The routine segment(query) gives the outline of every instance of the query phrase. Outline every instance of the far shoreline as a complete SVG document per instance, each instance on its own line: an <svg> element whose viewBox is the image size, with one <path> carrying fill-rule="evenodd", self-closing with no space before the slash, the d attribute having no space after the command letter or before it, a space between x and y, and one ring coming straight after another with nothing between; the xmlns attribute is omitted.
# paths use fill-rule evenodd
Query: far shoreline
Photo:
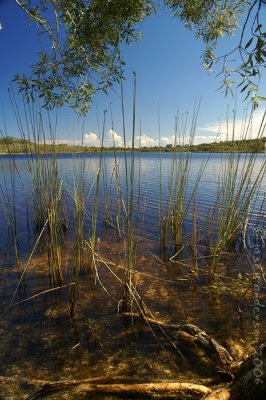
<svg viewBox="0 0 266 400"><path fill-rule="evenodd" d="M132 148L130 147L102 147L79 145L75 145L75 146L64 143L35 143L27 139L11 137L8 136L0 138L0 155L21 155L62 154L81 154L92 153L96 154L121 153L129 153L133 152L146 153L209 153L242 153L246 154L251 153L262 154L266 153L266 137L254 139L247 139L230 141L206 143L183 145L179 145L173 146L171 143L165 146L141 147Z"/></svg>
<svg viewBox="0 0 266 400"><path fill-rule="evenodd" d="M95 151L92 150L75 152L77 151L61 152L38 152L40 153L34 152L14 152L0 153L0 157L3 156L33 156L40 155L38 156L47 155L55 156L66 155L70 155L93 154L102 154L100 153L108 154L121 153L125 152L130 154L133 150L107 150L103 150ZM254 152L250 151L251 152L233 150L231 151L223 151L219 150L205 151L196 150L192 151L186 150L175 150L171 151L163 150L160 151L156 150L151 150L147 151L147 150L134 149L134 153L147 153L162 154L160 153L168 154L175 153L208 154L233 154L231 153L240 154L266 154L265 151L258 151Z"/></svg>

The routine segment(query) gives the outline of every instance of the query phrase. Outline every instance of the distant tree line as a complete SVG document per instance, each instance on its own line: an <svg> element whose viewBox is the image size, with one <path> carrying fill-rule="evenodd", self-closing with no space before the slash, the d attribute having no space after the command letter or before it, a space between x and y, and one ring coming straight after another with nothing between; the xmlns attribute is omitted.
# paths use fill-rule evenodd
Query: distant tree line
<svg viewBox="0 0 266 400"><path fill-rule="evenodd" d="M196 146L191 146L195 148L195 151L204 152L213 152L211 151L220 152L241 152L245 153L250 152L264 152L265 148L266 138L262 138L258 139L245 139L241 140L227 141L211 143L200 144ZM194 151L191 148L190 151Z"/></svg>
<svg viewBox="0 0 266 400"><path fill-rule="evenodd" d="M174 146L170 144L164 146L142 147L136 150L143 152L175 152L173 151L182 152L241 152L245 153L254 152L264 152L266 144L266 137L258 139L249 139L197 144L199 145L180 145ZM99 152L102 150L98 147L92 146L72 145L65 143L56 143L52 144L44 143L36 143L23 138L16 138L9 136L0 138L0 154L17 154L21 153L30 154L40 153L38 154L61 153L71 153L94 152ZM121 151L131 151L130 147L125 149L122 147L107 147L102 149L106 152Z"/></svg>

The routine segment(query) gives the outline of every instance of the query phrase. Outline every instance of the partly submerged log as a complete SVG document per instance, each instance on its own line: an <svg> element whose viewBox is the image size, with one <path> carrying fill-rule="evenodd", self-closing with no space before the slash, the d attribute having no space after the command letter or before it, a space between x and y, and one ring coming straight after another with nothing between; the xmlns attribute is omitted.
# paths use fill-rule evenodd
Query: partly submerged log
<svg viewBox="0 0 266 400"><path fill-rule="evenodd" d="M40 389L28 397L27 400L34 400L41 399L52 393L64 390L70 390L73 395L76 393L93 393L124 394L152 396L154 394L159 395L184 393L182 398L185 398L186 394L193 395L197 398L201 397L202 399L207 400L265 400L266 386L266 346L262 346L255 353L243 362L231 383L215 388L208 387L204 385L191 382L166 382L144 383L130 383L130 377L99 377L80 380L49 382L45 382ZM121 384L121 380L126 381Z"/></svg>
<svg viewBox="0 0 266 400"><path fill-rule="evenodd" d="M230 352L213 338L199 328L192 324L178 325L169 325L160 321L146 318L149 324L158 324L166 328L170 328L176 330L176 337L187 344L199 347L205 351L212 360L216 360L217 364L226 371L230 373L232 379L230 383L226 383L218 387L207 387L201 383L187 382L163 382L141 383L132 383L132 377L117 377L107 376L91 378L79 380L68 380L51 382L47 381L22 379L20 384L27 383L34 391L26 400L35 400L44 398L56 392L69 390L74 395L80 393L94 393L125 394L151 396L154 394L159 395L171 394L182 395L184 399L187 395L206 400L264 400L266 391L266 345L261 346L255 353L241 362L236 362ZM18 378L0 377L0 382L16 381L18 384ZM122 316L131 318L135 317L140 318L137 314L126 313Z"/></svg>
<svg viewBox="0 0 266 400"><path fill-rule="evenodd" d="M48 381L34 380L30 381L23 378L23 384L27 383L30 386L39 386L38 390L33 392L30 396L25 399L27 400L34 400L41 399L49 395L60 391L69 390L77 386L88 385L95 385L99 384L100 385L109 384L113 382L129 381L131 377L123 376L119 376L115 377L111 376L101 376L97 377L94 377L82 379L67 380L53 381Z"/></svg>
<svg viewBox="0 0 266 400"><path fill-rule="evenodd" d="M242 362L237 362L227 349L218 342L218 341L196 326L192 324L182 324L178 325L173 324L169 324L150 318L144 318L135 313L123 313L122 316L128 318L135 318L142 319L150 324L157 325L163 328L171 329L175 331L174 336L177 339L187 344L195 346L205 351L205 352L214 362L219 370L220 370L233 375L239 368Z"/></svg>
<svg viewBox="0 0 266 400"><path fill-rule="evenodd" d="M230 384L226 384L218 389L213 389L211 393L207 396L205 400L265 400L266 396L266 344L263 345L251 355L237 362L227 349L220 344L217 340L213 338L196 326L191 324L177 325L169 324L149 318L145 318L141 317L137 314L131 313L126 313L122 315L127 318L140 318L147 321L150 324L156 324L165 328L170 328L177 331L176 337L180 340L189 344L193 344L202 349L213 359L216 359L217 365L222 367L224 371L231 374L232 380Z"/></svg>
<svg viewBox="0 0 266 400"><path fill-rule="evenodd" d="M145 383L127 383L133 380L131 377L121 376L114 377L110 376L105 376L76 380L48 381L22 379L19 381L18 378L0 376L0 381L17 383L26 384L30 386L42 386L26 398L26 400L39 400L57 392L68 390L74 395L76 393L106 393L113 394L117 393L122 394L132 394L147 395L158 394L156 395L173 394L183 392L193 394L198 398L212 393L213 390L204 385L191 382L167 382ZM124 384L120 382L124 380Z"/></svg>
<svg viewBox="0 0 266 400"><path fill-rule="evenodd" d="M90 393L126 394L137 395L150 395L154 394L159 395L183 393L187 393L191 394L204 396L209 394L213 391L211 389L203 385L189 382L160 382L158 383L151 383L129 384L108 384L102 385L84 384L77 388L77 392Z"/></svg>
<svg viewBox="0 0 266 400"><path fill-rule="evenodd" d="M215 391L206 397L206 400L265 400L266 396L266 345L262 345L259 349L243 362L230 385Z"/></svg>

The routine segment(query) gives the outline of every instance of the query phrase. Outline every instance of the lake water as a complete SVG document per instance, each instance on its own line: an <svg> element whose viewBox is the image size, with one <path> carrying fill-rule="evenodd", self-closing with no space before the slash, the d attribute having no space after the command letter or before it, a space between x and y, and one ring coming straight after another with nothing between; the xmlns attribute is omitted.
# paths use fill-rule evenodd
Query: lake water
<svg viewBox="0 0 266 400"><path fill-rule="evenodd" d="M157 327L153 332L144 324L133 324L120 318L118 313L121 303L127 237L125 233L131 195L133 207L134 281L135 308L144 307L148 316L171 323L193 323L222 341L241 342L243 347L250 350L257 346L254 336L252 313L253 292L247 289L253 273L252 264L254 232L265 232L265 206L266 180L264 176L251 199L248 211L240 220L238 239L224 254L217 267L217 276L210 278L208 271L207 236L215 241L222 208L226 206L224 189L235 187L235 194L251 155L235 156L236 171L228 162L230 154L192 154L190 162L186 165L188 154L156 153L135 153L134 177L131 173L131 154L126 154L127 168L124 153L109 154L101 154L61 155L56 157L57 174L56 179L62 190L63 213L67 229L60 240L63 276L61 289L51 282L46 245L49 240L49 229L36 228L34 220L35 206L32 185L33 176L37 186L48 173L53 157L44 156L37 160L24 155L12 156L0 156L0 292L1 376L18 377L17 382L1 381L2 398L21 399L35 388L20 383L21 378L48 380L79 379L102 375L119 376L132 376L134 381L189 380L209 379L220 380L219 374L213 378L213 370L200 362L190 350L183 345L177 345L182 357L168 339L168 332L162 333ZM93 271L87 272L85 268L73 276L73 243L77 234L77 220L74 207L74 189L79 183L82 188L82 199L84 218L84 252L89 252L89 240L93 232L92 219L97 210L96 259ZM170 230L167 234L167 254L162 254L160 221L165 221L169 208L171 218L180 181L175 179L187 165L189 171L185 185L182 219L183 248L176 246ZM265 162L265 155L258 154L254 163L249 183L238 198L239 210ZM49 395L49 399L85 398L83 393L67 391ZM266 340L265 311L262 307L259 343ZM191 255L193 236L195 229L198 259L197 273ZM226 186L225 181L229 167L237 185ZM265 249L264 242L260 240L262 274L264 278ZM261 284L260 301L266 303L265 285ZM127 182L126 175L134 180L133 191ZM110 395L98 395L98 399L117 399ZM40 176L36 172L40 163L45 174ZM71 302L75 296L75 311L71 312ZM19 261L15 257L15 242ZM43 198L48 195L43 188ZM204 166L199 182L199 173Z"/></svg>
<svg viewBox="0 0 266 400"><path fill-rule="evenodd" d="M158 153L136 153L135 158L134 187L134 210L139 212L139 218L147 236L153 239L158 239L159 231L159 205L165 212L168 203L169 189L173 159L173 153L162 153L159 157ZM1 252L6 248L8 214L13 212L15 202L17 231L20 238L20 251L28 250L29 233L34 241L34 227L31 220L31 215L33 211L33 204L31 181L29 166L33 162L26 156L21 155L13 157L1 156L1 169L0 183L3 207L0 208L1 227L0 234ZM197 153L192 155L188 179L185 203L187 205L190 200L200 170L203 164L207 162L192 202L191 207L195 206L199 215L204 216L211 212L217 200L217 194L222 178L222 171L228 155L224 154L212 154L210 158L208 154ZM100 154L85 154L77 155L63 154L58 157L58 179L63 181L64 196L69 198L67 204L70 220L73 191L73 175L80 181L82 172L84 175L83 186L86 205L87 224L89 226L95 190L97 172L99 168L100 160ZM126 173L124 153L117 153L115 162L114 154L104 154L102 169L100 201L103 208L107 197L112 199L113 206L115 201L115 165L119 165L119 186L124 202L126 202ZM266 180L264 176L260 189L254 199L250 211L250 215L254 220L255 216L262 220L264 216L265 206L264 199L266 191ZM254 181L265 160L265 155L258 154L253 169L252 177ZM242 172L249 156L242 155L239 160L238 175ZM127 154L128 175L130 179L130 154ZM98 215L99 227L102 221L102 208L100 207ZM177 160L175 170L179 168L178 160L180 156L176 155ZM9 199L10 211L6 206L7 199ZM175 182L171 185L173 193ZM173 175L175 180L176 170Z"/></svg>

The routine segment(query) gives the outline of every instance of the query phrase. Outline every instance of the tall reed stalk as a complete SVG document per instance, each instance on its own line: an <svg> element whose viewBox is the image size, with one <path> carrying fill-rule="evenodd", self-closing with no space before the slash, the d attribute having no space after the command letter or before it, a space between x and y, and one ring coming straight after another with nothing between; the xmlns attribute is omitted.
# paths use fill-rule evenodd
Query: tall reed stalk
<svg viewBox="0 0 266 400"><path fill-rule="evenodd" d="M45 120L43 113L38 107L38 105L24 105L24 123L15 102L14 103L14 108L19 129L22 137L34 143L28 150L27 162L29 174L31 182L32 198L33 220L37 234L46 225L46 243L49 269L52 283L61 283L62 279L62 271L61 246L63 238L63 232L67 226L64 205L63 181L59 177L59 172L56 148L57 119L53 126L48 111ZM49 147L45 144L49 141Z"/></svg>
<svg viewBox="0 0 266 400"><path fill-rule="evenodd" d="M134 267L134 243L133 238L134 228L133 224L134 218L134 186L135 164L135 132L136 110L136 75L134 72L134 81L133 104L132 127L132 139L131 152L130 175L130 191L128 207L127 214L127 239L126 243L127 249L127 259L125 272L123 294L123 311L129 311L132 307L132 279Z"/></svg>
<svg viewBox="0 0 266 400"><path fill-rule="evenodd" d="M96 241L97 225L98 213L99 199L101 184L101 178L103 166L103 148L105 132L106 113L106 109L104 112L104 116L102 130L101 141L101 145L100 160L96 178L96 186L92 215L92 227L90 241L91 257L92 255L91 261L93 264L94 260L94 253L96 249Z"/></svg>
<svg viewBox="0 0 266 400"><path fill-rule="evenodd" d="M27 191L22 177L11 149L7 139L6 140L7 146L7 154L9 155L8 162L8 166L10 181L8 181L6 175L6 171L1 157L1 165L3 182L3 186L0 184L1 200L1 204L8 223L8 227L12 234L12 242L16 261L18 265L20 265L19 248L19 234L17 224L17 190L20 184L22 189L25 196L25 204L27 227L29 234L29 199ZM0 128L0 137L8 139L8 135L5 117L3 112L4 133ZM12 95L10 98L12 102L14 109L15 104ZM27 148L28 143L25 140L24 146ZM16 113L15 115L17 120Z"/></svg>
<svg viewBox="0 0 266 400"><path fill-rule="evenodd" d="M85 166L83 162L77 172L73 175L73 196L74 216L74 220L75 238L74 243L73 266L73 274L76 280L77 279L77 275L82 269L85 263L84 250L84 230L85 208L85 197L84 190L85 170Z"/></svg>
<svg viewBox="0 0 266 400"><path fill-rule="evenodd" d="M170 170L168 189L167 207L164 218L160 218L162 223L161 232L161 243L163 254L167 253L173 240L175 249L173 254L180 256L181 252L184 247L184 221L189 213L189 209L196 194L199 183L209 160L209 157L202 163L197 174L193 187L189 187L189 182L192 154L189 150L193 143L195 134L197 119L199 111L199 106L194 110L190 127L188 130L188 115L187 113L185 119L180 121L179 113L175 119L175 133L174 148ZM160 186L160 193L162 189Z"/></svg>
<svg viewBox="0 0 266 400"><path fill-rule="evenodd" d="M20 178L19 172L17 169L16 164L14 159L10 158L8 163L9 169L10 182L7 181L6 176L6 172L3 163L2 159L0 158L1 162L1 166L3 181L3 185L0 185L0 190L1 198L0 196L1 204L2 208L7 221L8 227L11 232L12 236L12 241L15 257L18 264L19 262L19 243L17 225L16 192L16 186L18 185L17 176L23 185L23 182ZM9 192L11 187L11 193ZM28 206L27 208L27 214L28 212Z"/></svg>

